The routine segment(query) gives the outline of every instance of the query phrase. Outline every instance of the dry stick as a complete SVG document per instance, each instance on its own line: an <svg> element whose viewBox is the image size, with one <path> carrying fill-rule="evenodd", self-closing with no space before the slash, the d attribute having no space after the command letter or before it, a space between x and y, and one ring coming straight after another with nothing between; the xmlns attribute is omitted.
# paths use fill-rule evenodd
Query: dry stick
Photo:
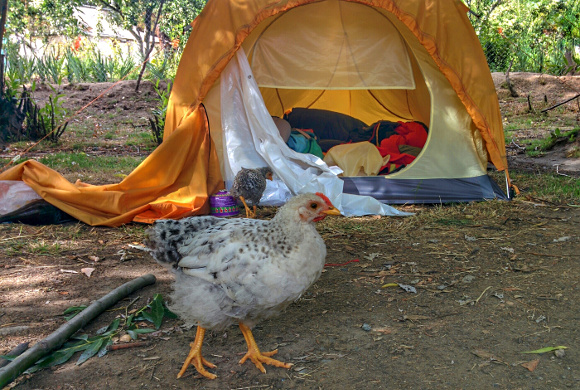
<svg viewBox="0 0 580 390"><path fill-rule="evenodd" d="M577 94L577 95L571 98L557 104L551 107L541 110L542 113L551 110L577 98L580 97L580 94Z"/></svg>
<svg viewBox="0 0 580 390"><path fill-rule="evenodd" d="M41 358L60 346L71 336L77 331L117 302L135 291L148 285L154 284L156 280L155 276L151 274L147 274L143 276L126 283L94 302L84 310L47 337L37 343L30 349L14 360L5 367L0 369L0 389L14 380L27 369L32 366Z"/></svg>

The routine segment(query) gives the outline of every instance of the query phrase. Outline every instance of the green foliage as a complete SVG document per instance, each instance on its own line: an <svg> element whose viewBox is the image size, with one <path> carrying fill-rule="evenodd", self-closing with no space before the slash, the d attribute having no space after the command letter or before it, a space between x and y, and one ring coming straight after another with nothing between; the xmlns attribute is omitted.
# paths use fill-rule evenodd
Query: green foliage
<svg viewBox="0 0 580 390"><path fill-rule="evenodd" d="M26 113L26 131L27 139L33 140L46 139L56 144L68 126L68 121L66 121L67 113L66 109L63 107L61 99L65 96L56 88L51 85L48 85L52 92L49 98L49 102L44 107L39 108L30 99Z"/></svg>
<svg viewBox="0 0 580 390"><path fill-rule="evenodd" d="M158 102L157 107L152 110L153 118L149 118L152 136L154 141L159 145L163 142L163 134L165 123L165 118L170 96L171 90L171 83L168 83L165 89L159 87L160 81L161 80L157 80L155 86L155 90L159 98Z"/></svg>
<svg viewBox="0 0 580 390"><path fill-rule="evenodd" d="M81 22L74 17L74 10L81 4L82 0L41 0L33 1L9 0L6 29L7 36L15 35L21 37L26 41L30 42L35 38L41 38L45 41L54 36L65 36L72 37L78 35L81 31Z"/></svg>
<svg viewBox="0 0 580 390"><path fill-rule="evenodd" d="M478 35L492 71L507 71L511 65L513 71L543 72L555 74L563 74L571 69L570 60L580 65L580 60L574 49L580 42L580 1L570 1L538 0L501 1L495 0L467 0L466 2L472 11L470 18Z"/></svg>
<svg viewBox="0 0 580 390"><path fill-rule="evenodd" d="M33 366L26 371L26 373L32 373L45 368L62 364L70 360L75 353L82 352L75 364L80 365L95 355L99 357L105 356L108 352L109 346L113 344L113 339L124 332L130 335L132 339L137 339L139 334L151 333L160 328L164 318L177 318L177 316L166 307L160 294L155 294L152 300L145 306L132 314L128 314L129 305L125 308L125 314L116 318L108 325L97 330L94 336L83 334L74 336L59 349L46 356L41 359ZM76 315L86 308L86 306L77 306L66 309L63 314L67 321L71 319ZM136 321L147 321L152 323L155 328L140 328Z"/></svg>
<svg viewBox="0 0 580 390"><path fill-rule="evenodd" d="M526 148L526 153L533 157L542 155L547 151L552 149L556 144L561 143L573 143L578 137L579 132L580 128L576 128L567 132L563 132L559 129L555 129L547 138L543 139L533 140Z"/></svg>

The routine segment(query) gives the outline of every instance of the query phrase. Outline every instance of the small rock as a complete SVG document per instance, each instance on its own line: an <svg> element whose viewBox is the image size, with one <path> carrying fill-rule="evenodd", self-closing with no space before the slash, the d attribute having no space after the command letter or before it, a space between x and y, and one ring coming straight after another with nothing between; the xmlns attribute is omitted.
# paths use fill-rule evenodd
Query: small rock
<svg viewBox="0 0 580 390"><path fill-rule="evenodd" d="M471 283L474 279L475 281L475 276L471 275L467 275L463 277L462 280L463 283Z"/></svg>
<svg viewBox="0 0 580 390"><path fill-rule="evenodd" d="M371 331L372 328L369 324L365 323L361 326L362 330L369 332L367 331Z"/></svg>
<svg viewBox="0 0 580 390"><path fill-rule="evenodd" d="M553 242L565 242L569 240L570 240L571 237L569 236L564 236L557 239L554 239Z"/></svg>
<svg viewBox="0 0 580 390"><path fill-rule="evenodd" d="M563 358L565 355L565 351L563 349L559 349L554 351L554 355L558 358Z"/></svg>
<svg viewBox="0 0 580 390"><path fill-rule="evenodd" d="M132 339L130 335L128 334L124 334L126 335L122 335L119 339L120 342L130 342Z"/></svg>

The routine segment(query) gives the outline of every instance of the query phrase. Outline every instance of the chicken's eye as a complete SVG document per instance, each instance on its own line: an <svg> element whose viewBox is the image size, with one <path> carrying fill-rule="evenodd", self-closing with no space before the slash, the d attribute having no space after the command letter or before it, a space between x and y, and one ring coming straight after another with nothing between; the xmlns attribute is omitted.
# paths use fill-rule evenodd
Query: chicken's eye
<svg viewBox="0 0 580 390"><path fill-rule="evenodd" d="M319 206L318 205L317 203L313 203L309 206L313 209L315 209Z"/></svg>

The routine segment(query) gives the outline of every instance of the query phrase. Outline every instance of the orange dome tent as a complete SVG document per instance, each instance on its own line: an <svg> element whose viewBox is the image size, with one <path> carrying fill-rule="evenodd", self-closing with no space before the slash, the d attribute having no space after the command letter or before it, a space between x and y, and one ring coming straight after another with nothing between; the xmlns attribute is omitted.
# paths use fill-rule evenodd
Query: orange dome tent
<svg viewBox="0 0 580 390"><path fill-rule="evenodd" d="M503 130L497 95L480 43L467 17L467 7L459 0L285 0L274 2L266 0L238 1L210 0L192 24L192 30L177 72L167 112L163 144L119 185L88 187L73 186L54 180L56 173L32 163L18 166L0 175L0 179L23 179L48 201L72 215L90 224L117 224L134 220L150 221L156 218L206 213L208 195L223 187L225 155L222 124L222 73L242 48L265 106L271 115L281 117L296 107L325 110L348 115L367 124L383 121L421 122L429 128L426 142L414 161L401 170L385 176L343 177L344 192L371 196L386 203L447 202L505 198L503 193L487 174L488 162L505 173L509 185ZM213 143L206 137L209 127Z"/></svg>

